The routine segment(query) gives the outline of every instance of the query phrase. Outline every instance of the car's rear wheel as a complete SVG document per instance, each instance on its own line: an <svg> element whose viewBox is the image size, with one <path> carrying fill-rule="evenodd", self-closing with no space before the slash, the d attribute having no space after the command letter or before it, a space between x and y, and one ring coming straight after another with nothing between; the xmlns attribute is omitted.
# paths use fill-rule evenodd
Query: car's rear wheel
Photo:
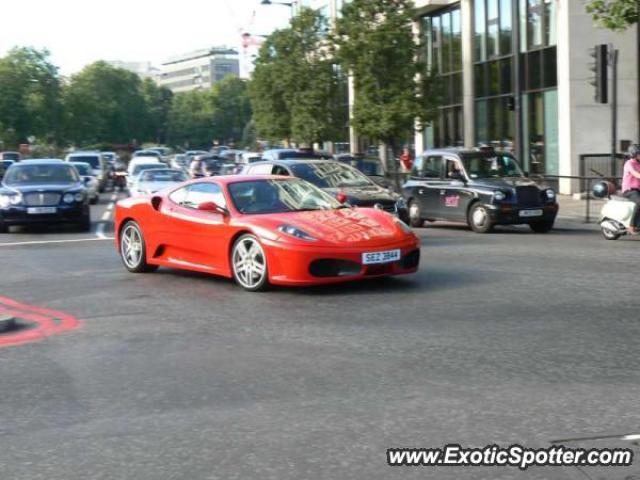
<svg viewBox="0 0 640 480"><path fill-rule="evenodd" d="M146 249L143 234L138 224L134 221L128 221L122 229L120 236L120 255L127 270L134 273L143 273L155 271L157 266L148 264L146 260Z"/></svg>
<svg viewBox="0 0 640 480"><path fill-rule="evenodd" d="M419 204L415 200L411 200L408 205L409 211L409 215L410 225L415 228L423 227L424 221Z"/></svg>
<svg viewBox="0 0 640 480"><path fill-rule="evenodd" d="M487 233L492 230L494 225L487 208L480 203L476 203L469 211L468 218L468 224L473 231L477 233Z"/></svg>
<svg viewBox="0 0 640 480"><path fill-rule="evenodd" d="M554 225L554 221L540 221L538 222L533 222L529 224L530 228L536 233L547 233L552 229Z"/></svg>
<svg viewBox="0 0 640 480"><path fill-rule="evenodd" d="M234 278L239 285L246 290L251 291L256 291L264 289L268 286L268 269L266 256L263 248L256 237L251 234L245 234L237 239L233 246L231 256L231 261Z"/></svg>

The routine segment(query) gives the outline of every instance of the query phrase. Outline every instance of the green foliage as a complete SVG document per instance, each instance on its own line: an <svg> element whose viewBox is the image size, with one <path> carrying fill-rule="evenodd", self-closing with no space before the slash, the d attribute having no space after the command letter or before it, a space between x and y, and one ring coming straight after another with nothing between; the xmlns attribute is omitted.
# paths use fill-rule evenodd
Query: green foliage
<svg viewBox="0 0 640 480"><path fill-rule="evenodd" d="M140 79L136 74L111 66L104 62L100 61L87 66L79 73L73 76L66 91L65 102L68 116L67 136L78 144L103 142L130 143L141 142L147 133L145 124L147 112Z"/></svg>
<svg viewBox="0 0 640 480"><path fill-rule="evenodd" d="M640 8L638 0L588 0L586 6L587 11L592 14L593 20L600 26L615 31L623 31L635 24L639 21Z"/></svg>
<svg viewBox="0 0 640 480"><path fill-rule="evenodd" d="M141 87L146 106L146 112L147 116L146 125L145 139L153 139L155 144L164 144L167 140L169 125L169 117L172 105L173 93L168 88L159 86L152 80L148 78L143 80Z"/></svg>
<svg viewBox="0 0 640 480"><path fill-rule="evenodd" d="M415 42L411 26L415 14L412 0L354 0L344 5L341 16L337 21L333 39L335 55L344 69L352 73L354 78L355 94L353 112L353 125L359 134L394 145L395 141L414 129L416 119L426 124L433 118L434 108L438 101L439 90L434 76L424 75L425 67L418 59L419 45Z"/></svg>
<svg viewBox="0 0 640 480"><path fill-rule="evenodd" d="M339 124L336 120L339 115L340 101L339 94L339 77L332 58L330 57L325 35L327 28L326 20L316 11L304 7L291 22L290 27L275 32L268 37L260 50L250 89L250 94L258 136L271 140L291 139L297 142L310 144L334 137L337 133Z"/></svg>
<svg viewBox="0 0 640 480"><path fill-rule="evenodd" d="M241 140L244 128L252 117L251 106L247 89L247 82L234 76L228 76L213 85L211 93L211 98L213 110L213 136L223 144L235 143Z"/></svg>
<svg viewBox="0 0 640 480"><path fill-rule="evenodd" d="M211 146L213 138L213 109L210 91L200 90L191 91L178 93L174 95L171 110L169 116L170 122L169 139L172 144L192 148L207 148Z"/></svg>
<svg viewBox="0 0 640 480"><path fill-rule="evenodd" d="M0 59L0 137L3 141L5 148L24 142L31 136L52 142L60 141L62 110L60 100L61 85L57 69L49 60L49 52L45 50L38 50L31 48L14 48L4 57Z"/></svg>

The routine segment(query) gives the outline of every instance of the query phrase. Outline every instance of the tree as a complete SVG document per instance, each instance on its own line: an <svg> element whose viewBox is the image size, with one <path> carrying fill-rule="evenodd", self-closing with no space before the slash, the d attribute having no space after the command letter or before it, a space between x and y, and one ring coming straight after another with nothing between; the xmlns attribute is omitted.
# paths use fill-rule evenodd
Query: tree
<svg viewBox="0 0 640 480"><path fill-rule="evenodd" d="M247 89L247 82L235 76L228 76L213 85L211 93L211 97L213 113L213 136L224 143L237 142L241 140L244 128L251 118L251 105Z"/></svg>
<svg viewBox="0 0 640 480"><path fill-rule="evenodd" d="M168 88L159 86L152 80L147 78L142 81L142 94L145 100L147 117L145 122L146 126L145 139L152 140L156 143L163 144L166 142L169 128L169 119L172 103L173 94Z"/></svg>
<svg viewBox="0 0 640 480"><path fill-rule="evenodd" d="M290 27L274 32L263 45L259 54L250 91L256 126L259 136L275 139L287 138L302 143L310 144L334 137L339 126L337 120L340 103L338 93L338 73L327 45L325 33L327 29L326 19L317 11L307 8L302 8L297 16L292 19Z"/></svg>
<svg viewBox="0 0 640 480"><path fill-rule="evenodd" d="M57 142L61 140L61 128L62 110L60 102L60 94L61 86L57 68L49 60L49 51L24 47L12 49L5 57L0 58L0 139L4 140L6 146L26 142L28 137L34 136L40 140Z"/></svg>
<svg viewBox="0 0 640 480"><path fill-rule="evenodd" d="M592 14L594 21L600 26L615 31L622 31L639 22L640 7L638 0L588 0L586 6L587 11Z"/></svg>
<svg viewBox="0 0 640 480"><path fill-rule="evenodd" d="M127 143L135 141L142 142L148 132L146 103L142 91L140 78L135 74L123 69L113 67L100 60L88 66L72 77L65 96L65 105L68 113L67 132L68 138L79 144L93 144L103 142Z"/></svg>
<svg viewBox="0 0 640 480"><path fill-rule="evenodd" d="M194 90L192 91L178 93L173 96L173 101L169 117L169 139L170 143L186 147L197 148L209 148L213 139L213 111L211 97L211 92L207 90Z"/></svg>
<svg viewBox="0 0 640 480"><path fill-rule="evenodd" d="M336 55L345 71L350 71L354 77L355 97L353 101L353 125L358 133L389 145L394 149L397 140L413 130L416 121L427 123L432 120L438 98L435 77L426 73L425 66L418 60L419 46L414 39L411 25L415 14L412 0L354 0L343 6L341 17L337 20L333 40Z"/></svg>

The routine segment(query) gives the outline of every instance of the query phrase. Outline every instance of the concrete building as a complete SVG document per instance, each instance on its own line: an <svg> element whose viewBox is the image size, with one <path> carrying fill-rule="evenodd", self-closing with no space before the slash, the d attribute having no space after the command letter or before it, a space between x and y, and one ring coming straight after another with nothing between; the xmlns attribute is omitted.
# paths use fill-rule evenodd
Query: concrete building
<svg viewBox="0 0 640 480"><path fill-rule="evenodd" d="M176 93L199 89L207 89L228 75L239 76L239 59L237 50L226 47L214 47L187 53L171 58L161 65L161 74L158 78L159 85L167 87Z"/></svg>
<svg viewBox="0 0 640 480"><path fill-rule="evenodd" d="M637 26L624 33L614 33L594 26L581 1L553 0L416 0L419 16L416 20L415 30L421 41L428 71L435 71L446 87L445 99L438 110L438 119L415 138L416 153L431 147L489 144L514 151L527 171L538 174L574 176L590 172L581 167L581 157L594 154L606 156L611 150L611 108L609 104L597 104L594 99L594 87L589 83L592 77L590 49L597 44L610 44L619 51L618 68L618 151L622 151L621 140L639 142L638 43ZM559 180L559 187L562 193L571 193L579 188L577 182Z"/></svg>

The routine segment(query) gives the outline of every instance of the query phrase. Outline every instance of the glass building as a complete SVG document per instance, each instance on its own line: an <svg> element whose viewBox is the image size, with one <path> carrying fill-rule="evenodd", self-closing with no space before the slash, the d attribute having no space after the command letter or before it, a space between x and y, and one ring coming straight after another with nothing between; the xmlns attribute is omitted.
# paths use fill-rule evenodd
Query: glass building
<svg viewBox="0 0 640 480"><path fill-rule="evenodd" d="M418 15L414 27L421 44L426 75L434 75L441 80L444 94L435 119L425 130L416 135L416 150L439 147L492 145L515 153L527 171L537 175L579 175L581 157L587 154L605 154L611 151L610 106L594 103L589 49L598 43L612 43L619 52L619 80L618 123L618 140L638 141L639 130L637 26L622 35L595 27L582 2L561 0L415 0Z"/></svg>

